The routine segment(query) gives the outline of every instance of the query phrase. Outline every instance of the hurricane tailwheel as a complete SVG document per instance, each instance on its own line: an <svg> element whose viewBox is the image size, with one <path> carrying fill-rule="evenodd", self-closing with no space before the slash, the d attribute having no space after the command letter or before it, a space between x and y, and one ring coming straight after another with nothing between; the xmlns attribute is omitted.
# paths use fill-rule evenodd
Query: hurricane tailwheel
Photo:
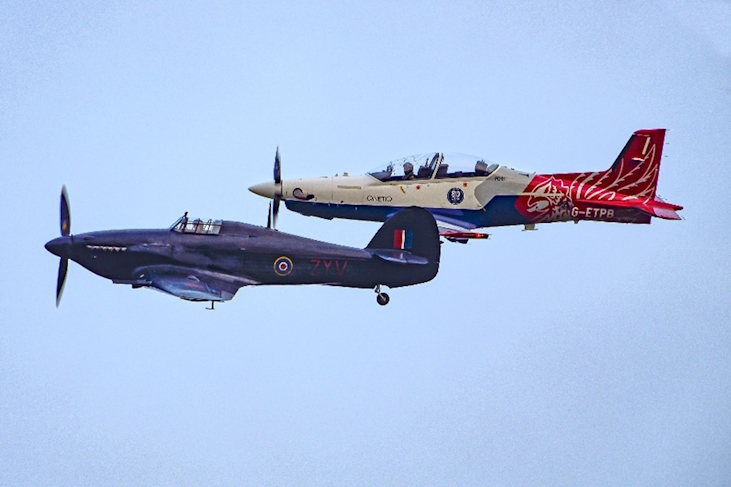
<svg viewBox="0 0 731 487"><path fill-rule="evenodd" d="M385 293L379 293L377 296L377 303L382 306L384 306L388 304L390 300L389 294Z"/></svg>

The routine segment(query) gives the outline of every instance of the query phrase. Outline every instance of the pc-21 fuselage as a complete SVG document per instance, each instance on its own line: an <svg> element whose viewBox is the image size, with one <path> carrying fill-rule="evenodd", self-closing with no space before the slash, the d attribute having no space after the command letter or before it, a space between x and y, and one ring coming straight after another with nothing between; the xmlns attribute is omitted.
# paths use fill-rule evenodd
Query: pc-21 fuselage
<svg viewBox="0 0 731 487"><path fill-rule="evenodd" d="M388 295L381 291L380 286L397 287L427 282L435 277L439 267L440 247L438 231L433 217L423 209L411 208L399 212L386 222L364 249L335 245L285 233L268 228L231 221L205 221L180 218L170 229L104 231L69 235L70 219L64 224L64 195L62 199L62 236L47 243L45 248L61 258L57 291L58 301L64 284L68 260L72 260L94 273L120 284L128 284L134 288L149 287L191 301L225 301L233 298L240 287L252 285L282 285L313 284L376 289L379 304L388 304Z"/></svg>
<svg viewBox="0 0 731 487"><path fill-rule="evenodd" d="M253 185L251 191L262 196L283 200L288 209L308 216L383 221L403 207L414 206L426 208L437 220L441 234L451 240L463 241L470 238L487 238L474 229L511 225L525 225L527 229L534 229L534 224L585 220L626 223L649 223L652 217L679 219L680 206L666 203L655 196L666 129L649 129L635 131L610 168L604 171L588 171L580 173L538 174L520 171L476 157L439 153L423 154L393 161L378 169L362 175L351 176L346 173L341 176L284 180L280 177L278 152L275 161L275 181Z"/></svg>

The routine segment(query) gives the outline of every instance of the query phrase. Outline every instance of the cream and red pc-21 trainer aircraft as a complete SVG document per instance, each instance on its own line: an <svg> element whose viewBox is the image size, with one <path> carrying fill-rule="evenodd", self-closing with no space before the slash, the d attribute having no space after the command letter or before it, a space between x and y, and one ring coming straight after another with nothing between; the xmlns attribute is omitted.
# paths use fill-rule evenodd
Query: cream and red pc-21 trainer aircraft
<svg viewBox="0 0 731 487"><path fill-rule="evenodd" d="M648 224L652 217L674 220L682 219L677 212L683 207L668 203L655 196L666 129L645 129L634 132L610 168L604 171L554 174L539 174L523 172L473 156L434 153L412 156L390 162L383 167L359 176L349 176L346 172L341 176L282 180L279 150L275 156L274 181L254 185L248 190L273 200L273 217L277 216L280 201L284 201L287 209L309 216L375 221L384 221L405 207L416 206L426 208L437 221L441 235L451 241L465 243L470 239L488 239L487 234L474 231L480 228L511 225L524 225L527 230L535 229L535 224L585 220L607 222Z"/></svg>

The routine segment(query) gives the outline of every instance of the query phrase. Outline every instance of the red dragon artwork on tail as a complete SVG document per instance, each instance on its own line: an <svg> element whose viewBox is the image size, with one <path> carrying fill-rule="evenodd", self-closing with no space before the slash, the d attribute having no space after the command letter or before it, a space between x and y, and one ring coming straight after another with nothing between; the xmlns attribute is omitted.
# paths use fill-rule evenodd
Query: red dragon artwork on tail
<svg viewBox="0 0 731 487"><path fill-rule="evenodd" d="M666 203L655 196L665 134L665 129L636 130L611 167L607 171L594 172L536 175L516 202L517 209L533 223L541 223L584 219L633 223L649 223L652 216L668 219L681 219L676 212L683 207Z"/></svg>

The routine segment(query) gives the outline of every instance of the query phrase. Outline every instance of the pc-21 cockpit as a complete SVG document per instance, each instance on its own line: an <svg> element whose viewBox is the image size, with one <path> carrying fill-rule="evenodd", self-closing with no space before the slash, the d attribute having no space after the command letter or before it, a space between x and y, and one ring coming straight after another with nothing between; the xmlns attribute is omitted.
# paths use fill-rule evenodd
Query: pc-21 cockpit
<svg viewBox="0 0 731 487"><path fill-rule="evenodd" d="M383 182L417 180L439 179L473 177L486 177L492 174L499 168L499 164L492 164L481 158L459 154L431 153L411 156L391 161L384 167L380 167L367 174Z"/></svg>
<svg viewBox="0 0 731 487"><path fill-rule="evenodd" d="M204 221L200 219L189 220L187 211L183 216L178 219L170 228L171 231L178 233L209 235L217 235L220 233L223 222L222 220L210 220Z"/></svg>

